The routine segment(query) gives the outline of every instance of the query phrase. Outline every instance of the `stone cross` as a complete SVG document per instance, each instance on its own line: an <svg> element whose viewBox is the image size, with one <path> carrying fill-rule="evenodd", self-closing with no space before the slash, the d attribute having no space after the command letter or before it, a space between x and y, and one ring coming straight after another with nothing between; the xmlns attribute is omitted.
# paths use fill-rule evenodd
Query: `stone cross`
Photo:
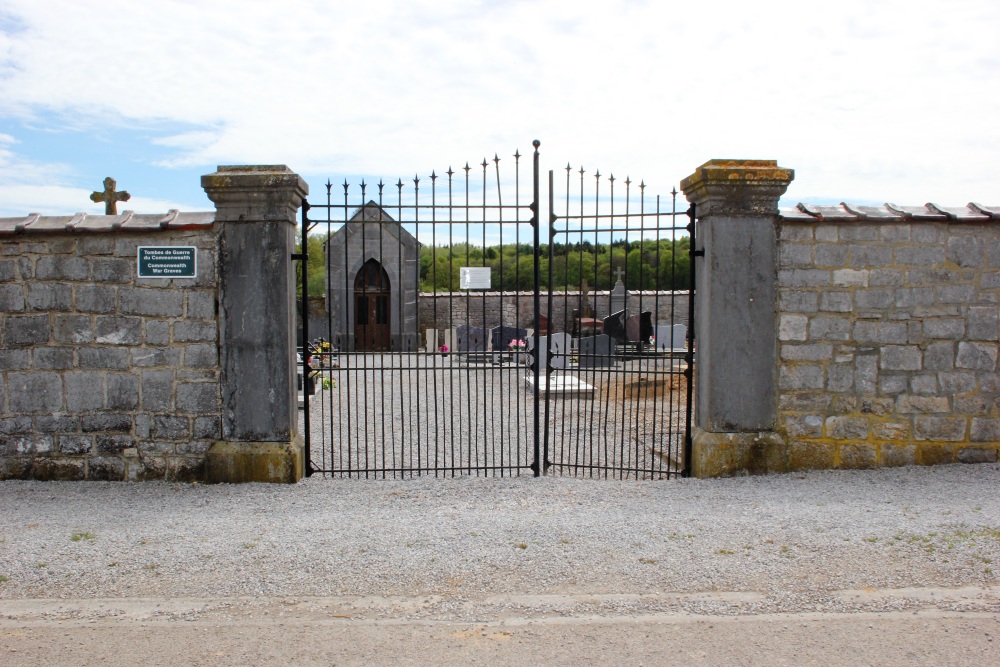
<svg viewBox="0 0 1000 667"><path fill-rule="evenodd" d="M616 284L622 281L622 276L624 272L621 266L620 266L615 269Z"/></svg>
<svg viewBox="0 0 1000 667"><path fill-rule="evenodd" d="M91 194L90 199L96 203L103 201L106 204L105 215L117 215L117 201L128 201L131 195L126 191L115 192L116 180L110 177L106 177L103 182L105 187L104 191L96 191Z"/></svg>

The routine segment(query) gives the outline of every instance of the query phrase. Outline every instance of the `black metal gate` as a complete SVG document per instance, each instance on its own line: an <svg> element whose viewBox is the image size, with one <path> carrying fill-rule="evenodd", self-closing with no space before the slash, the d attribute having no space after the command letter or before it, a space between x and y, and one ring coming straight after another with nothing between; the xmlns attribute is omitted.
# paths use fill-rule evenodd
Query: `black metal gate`
<svg viewBox="0 0 1000 667"><path fill-rule="evenodd" d="M541 219L539 151L536 140L528 174L518 151L507 169L499 157L412 183L343 185L343 200L328 181L326 204L303 204L300 259L303 397L302 419L308 474L359 477L552 474L643 479L689 475L692 413L694 237L694 208L678 212L676 188L669 203L645 195L646 185L567 166L564 191L557 197L554 173L548 173L548 225ZM325 316L310 324L309 283L322 273ZM323 272L309 268L309 244L322 244Z"/></svg>

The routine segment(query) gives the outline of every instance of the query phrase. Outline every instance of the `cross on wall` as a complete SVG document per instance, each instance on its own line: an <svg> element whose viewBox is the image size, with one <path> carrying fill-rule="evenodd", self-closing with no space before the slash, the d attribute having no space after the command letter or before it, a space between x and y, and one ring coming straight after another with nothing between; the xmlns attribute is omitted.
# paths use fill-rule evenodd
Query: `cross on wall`
<svg viewBox="0 0 1000 667"><path fill-rule="evenodd" d="M115 179L108 177L103 180L105 191L95 191L90 195L90 199L96 203L105 202L105 215L117 215L117 202L122 201L124 202L129 200L131 196L127 191L115 192L116 184Z"/></svg>

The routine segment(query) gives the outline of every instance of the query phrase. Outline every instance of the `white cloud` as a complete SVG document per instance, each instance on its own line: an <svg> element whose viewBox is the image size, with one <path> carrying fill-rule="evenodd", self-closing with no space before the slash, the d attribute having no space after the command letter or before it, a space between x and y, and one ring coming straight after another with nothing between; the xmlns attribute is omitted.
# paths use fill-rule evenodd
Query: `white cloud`
<svg viewBox="0 0 1000 667"><path fill-rule="evenodd" d="M104 2L98 7L72 0L8 0L7 11L21 18L23 29L0 37L0 117L29 118L40 111L57 112L83 126L99 127L110 118L174 121L199 128L156 141L176 152L162 166L183 167L229 163L282 163L312 177L351 172L395 176L458 165L498 151L530 153L530 140L540 138L547 167L558 169L567 160L642 179L664 193L706 159L717 157L775 158L798 173L790 195L886 199L909 203L935 197L952 204L970 199L997 200L994 121L1000 114L1000 97L983 92L995 89L1000 53L995 41L981 37L1000 25L1000 6L990 0L949 2L848 0L836 3L770 2L667 3L663 2L442 2L435 0L357 4L318 2Z"/></svg>

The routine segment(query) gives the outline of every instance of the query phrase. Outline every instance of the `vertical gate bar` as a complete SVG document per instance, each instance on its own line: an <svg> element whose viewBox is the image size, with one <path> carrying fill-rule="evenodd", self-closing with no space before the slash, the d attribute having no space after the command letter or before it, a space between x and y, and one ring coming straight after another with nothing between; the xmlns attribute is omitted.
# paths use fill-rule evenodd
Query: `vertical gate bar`
<svg viewBox="0 0 1000 667"><path fill-rule="evenodd" d="M533 247L533 313L536 326L540 315L540 272L539 239L540 215L539 152L540 143L537 139L532 142L534 148L533 157L533 201L532 205ZM535 477L539 477L542 472L542 465L540 459L539 428L540 364L535 363L533 371L534 382L533 391L533 454L534 458L533 467Z"/></svg>
<svg viewBox="0 0 1000 667"><path fill-rule="evenodd" d="M308 261L308 215L309 205L307 200L303 198L301 210L301 232L302 242L300 257L300 268L302 279L301 306L302 316L302 345L303 349L302 360L303 415L304 423L303 443L304 451L304 472L307 477L312 475L309 406L307 349L308 339Z"/></svg>
<svg viewBox="0 0 1000 667"><path fill-rule="evenodd" d="M497 468L497 454L495 436L498 429L495 420L491 431L494 435L492 458L492 463L494 470L492 474L504 476L504 451L505 447L504 408L505 400L499 400L500 424L500 437L499 468ZM502 192L499 171L499 156L495 153L494 160L498 200L497 205L497 226L501 252L502 252L503 218ZM500 309L502 326L503 298L503 287L501 279L500 288ZM501 390L506 389L503 371L501 370L499 383ZM486 266L486 255L485 226L484 228L484 238L483 265ZM519 324L515 316L515 327ZM502 267L500 276L502 280Z"/></svg>
<svg viewBox="0 0 1000 667"><path fill-rule="evenodd" d="M551 378L553 369L552 360L553 293L553 249L556 232L555 225L556 217L554 211L554 171L548 170L548 215L549 223L547 305L548 320L546 335L546 388L545 397L543 446L541 463L543 474L547 471L550 463L549 458L549 436L551 427L550 418L550 400L552 391ZM540 318L536 316L536 339L535 350L536 358L535 367L541 366L537 361L540 348L539 341L541 337L539 333Z"/></svg>
<svg viewBox="0 0 1000 667"><path fill-rule="evenodd" d="M694 406L692 405L694 372L695 318L694 308L695 304L695 261L698 254L696 250L696 205L692 203L687 212L690 221L688 226L689 236L689 281L688 348L685 356L687 367L685 372L687 383L687 400L684 445L684 460L683 477L690 477L692 470L693 443L692 434L692 414Z"/></svg>

